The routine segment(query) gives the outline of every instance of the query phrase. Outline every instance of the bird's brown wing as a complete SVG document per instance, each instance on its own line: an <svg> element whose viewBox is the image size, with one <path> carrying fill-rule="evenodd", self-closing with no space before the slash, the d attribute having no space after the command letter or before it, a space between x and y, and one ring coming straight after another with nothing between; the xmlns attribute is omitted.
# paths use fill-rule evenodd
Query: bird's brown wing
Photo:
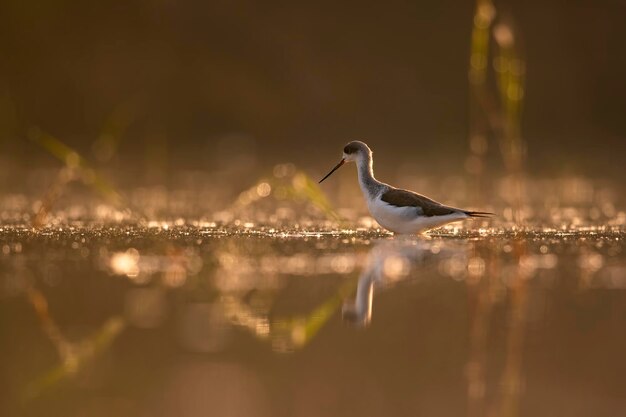
<svg viewBox="0 0 626 417"><path fill-rule="evenodd" d="M419 194L407 190L391 188L382 194L381 200L391 205L398 207L414 207L420 211L425 216L440 216L454 213L458 211L451 207L444 206L437 202Z"/></svg>

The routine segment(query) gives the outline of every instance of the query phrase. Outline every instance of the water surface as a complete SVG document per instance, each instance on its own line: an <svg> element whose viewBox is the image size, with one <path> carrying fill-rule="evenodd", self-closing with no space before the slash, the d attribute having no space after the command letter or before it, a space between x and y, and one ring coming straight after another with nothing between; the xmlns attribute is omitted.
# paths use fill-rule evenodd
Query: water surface
<svg viewBox="0 0 626 417"><path fill-rule="evenodd" d="M512 231L446 229L428 238L396 238L378 230L282 229L255 227L187 226L149 227L135 225L108 227L3 228L0 237L0 290L2 397L3 415L50 416L151 416L182 415L310 416L455 415L481 416L626 415L626 360L626 257L621 229Z"/></svg>

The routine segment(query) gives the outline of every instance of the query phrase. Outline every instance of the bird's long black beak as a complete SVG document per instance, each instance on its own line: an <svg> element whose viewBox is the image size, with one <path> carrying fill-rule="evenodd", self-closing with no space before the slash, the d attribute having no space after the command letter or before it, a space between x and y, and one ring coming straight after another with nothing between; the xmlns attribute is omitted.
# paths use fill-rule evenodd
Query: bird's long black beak
<svg viewBox="0 0 626 417"><path fill-rule="evenodd" d="M345 163L345 159L342 159L330 172L319 181L320 184L322 182L331 175Z"/></svg>

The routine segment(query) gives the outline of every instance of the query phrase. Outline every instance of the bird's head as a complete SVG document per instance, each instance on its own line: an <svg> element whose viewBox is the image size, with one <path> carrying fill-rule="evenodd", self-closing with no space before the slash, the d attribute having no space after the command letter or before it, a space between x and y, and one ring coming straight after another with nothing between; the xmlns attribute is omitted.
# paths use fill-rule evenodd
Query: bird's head
<svg viewBox="0 0 626 417"><path fill-rule="evenodd" d="M343 159L347 162L357 161L360 159L366 159L371 156L372 152L368 145L363 142L359 141L352 141L345 146L343 150Z"/></svg>
<svg viewBox="0 0 626 417"><path fill-rule="evenodd" d="M368 145L363 142L359 141L352 141L344 147L341 161L323 178L318 182L321 183L338 169L346 162L357 162L362 160L366 160L371 158L372 152Z"/></svg>

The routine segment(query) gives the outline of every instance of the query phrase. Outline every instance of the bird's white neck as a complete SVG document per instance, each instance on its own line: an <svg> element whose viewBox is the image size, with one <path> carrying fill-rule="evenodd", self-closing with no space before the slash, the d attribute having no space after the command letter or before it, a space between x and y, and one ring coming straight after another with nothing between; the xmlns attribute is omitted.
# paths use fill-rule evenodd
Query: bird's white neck
<svg viewBox="0 0 626 417"><path fill-rule="evenodd" d="M371 273L367 273L363 276L361 276L357 285L357 290L355 300L355 312L359 322L367 324L371 321L374 286L374 278Z"/></svg>
<svg viewBox="0 0 626 417"><path fill-rule="evenodd" d="M373 169L373 161L371 155L367 155L367 156L360 158L356 161L357 166L358 178L361 189L366 199L372 199L379 191L382 184L375 179Z"/></svg>

